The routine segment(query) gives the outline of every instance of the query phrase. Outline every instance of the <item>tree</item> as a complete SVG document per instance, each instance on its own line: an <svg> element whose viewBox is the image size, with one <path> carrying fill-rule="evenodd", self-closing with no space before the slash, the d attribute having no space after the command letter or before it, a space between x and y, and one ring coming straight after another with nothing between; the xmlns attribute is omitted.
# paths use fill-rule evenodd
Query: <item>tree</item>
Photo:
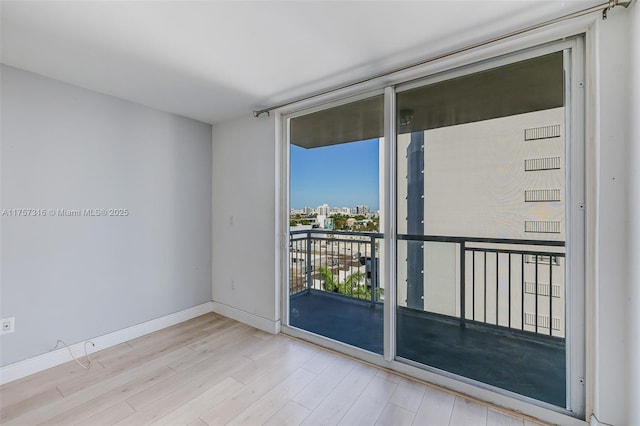
<svg viewBox="0 0 640 426"><path fill-rule="evenodd" d="M346 277L344 282L340 283L331 270L325 267L320 267L320 273L323 289L328 292L332 292L361 299L367 300L371 300L371 289L367 287L365 282L366 274L362 272L356 272ZM377 287L376 292L376 300L379 300L381 295L383 294L383 290Z"/></svg>
<svg viewBox="0 0 640 426"><path fill-rule="evenodd" d="M338 214L334 216L334 229L339 230L343 230L347 227L346 226L347 217L344 216L340 214Z"/></svg>
<svg viewBox="0 0 640 426"><path fill-rule="evenodd" d="M375 232L379 230L378 225L378 223L374 221L368 221L365 227L365 231L371 232Z"/></svg>
<svg viewBox="0 0 640 426"><path fill-rule="evenodd" d="M350 275L345 278L345 284L353 288L353 287L357 287L361 282L364 283L366 275L365 273L361 272L357 272Z"/></svg>
<svg viewBox="0 0 640 426"><path fill-rule="evenodd" d="M338 292L339 284L338 280L334 278L333 272L325 267L320 267L320 274L323 288L327 291L332 292Z"/></svg>
<svg viewBox="0 0 640 426"><path fill-rule="evenodd" d="M345 294L357 296L357 297L362 298L359 296L363 295L363 289L366 293L366 286L365 282L366 274L362 272L357 272L350 275L345 278L344 286L345 288Z"/></svg>

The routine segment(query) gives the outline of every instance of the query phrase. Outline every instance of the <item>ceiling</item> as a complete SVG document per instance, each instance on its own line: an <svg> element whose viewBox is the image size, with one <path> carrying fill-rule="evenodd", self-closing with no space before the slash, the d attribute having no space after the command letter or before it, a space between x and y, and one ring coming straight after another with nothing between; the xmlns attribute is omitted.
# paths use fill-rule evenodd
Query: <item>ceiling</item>
<svg viewBox="0 0 640 426"><path fill-rule="evenodd" d="M545 19L578 10L603 1L582 0L566 1L379 1L373 2L345 1L43 1L1 0L1 59L3 63L86 88L212 124L250 114L253 109L289 101L301 96L413 62L424 57Z"/></svg>

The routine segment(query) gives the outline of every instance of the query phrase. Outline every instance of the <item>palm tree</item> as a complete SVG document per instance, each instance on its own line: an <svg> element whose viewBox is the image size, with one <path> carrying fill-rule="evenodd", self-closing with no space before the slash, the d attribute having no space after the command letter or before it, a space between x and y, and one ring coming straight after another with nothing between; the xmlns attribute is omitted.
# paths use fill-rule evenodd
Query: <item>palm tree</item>
<svg viewBox="0 0 640 426"><path fill-rule="evenodd" d="M360 298L363 292L366 292L366 285L364 285L366 274L362 272L356 272L346 277L344 282L345 292L351 295L355 295Z"/></svg>
<svg viewBox="0 0 640 426"><path fill-rule="evenodd" d="M332 292L339 292L339 281L334 278L333 272L325 267L320 267L320 274L323 288L327 291Z"/></svg>

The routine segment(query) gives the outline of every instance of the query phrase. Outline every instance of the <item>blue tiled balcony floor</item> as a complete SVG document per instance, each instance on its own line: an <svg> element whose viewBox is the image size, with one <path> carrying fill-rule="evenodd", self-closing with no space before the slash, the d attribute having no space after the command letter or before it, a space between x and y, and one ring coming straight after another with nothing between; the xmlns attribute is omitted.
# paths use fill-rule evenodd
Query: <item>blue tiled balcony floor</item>
<svg viewBox="0 0 640 426"><path fill-rule="evenodd" d="M533 339L514 333L499 332L491 328L476 326L461 327L457 322L447 321L422 312L402 308L397 311L397 356L414 361L555 405L564 408L566 387L565 344L557 340L549 341L539 338ZM381 303L373 306L369 303L327 294L317 291L299 293L290 298L290 325L379 354L383 353L383 311Z"/></svg>
<svg viewBox="0 0 640 426"><path fill-rule="evenodd" d="M305 292L292 296L290 300L290 325L379 354L383 354L383 308L382 304L376 304L372 307L369 302L357 300L321 292L313 291L309 293Z"/></svg>

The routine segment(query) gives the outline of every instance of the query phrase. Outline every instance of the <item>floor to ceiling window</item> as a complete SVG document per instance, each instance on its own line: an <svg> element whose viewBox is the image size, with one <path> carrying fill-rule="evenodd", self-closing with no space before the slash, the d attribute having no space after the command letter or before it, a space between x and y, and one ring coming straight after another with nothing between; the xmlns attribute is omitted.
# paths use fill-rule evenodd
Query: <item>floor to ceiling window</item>
<svg viewBox="0 0 640 426"><path fill-rule="evenodd" d="M379 170L380 140L383 130L383 95L379 95L293 118L290 122L290 170L289 325L378 354L383 352L383 324L382 305L385 287L380 277L381 242L379 204Z"/></svg>
<svg viewBox="0 0 640 426"><path fill-rule="evenodd" d="M289 118L290 180L288 326L380 355L379 362L388 366L399 364L441 374L512 396L581 415L584 409L584 217L584 160L580 93L582 70L581 43L576 39L409 81L400 81L380 95L298 113ZM391 191L380 191L379 207L358 211L359 201L340 203L325 201L299 202L318 186L336 194L346 189L363 191L376 178ZM380 162L369 160L364 167L377 172L389 163L388 181L360 172L361 180L347 173L364 159L351 148L369 145L380 153ZM323 151L330 147L348 163L327 160ZM395 217L391 233L382 233L383 217ZM395 130L384 129L384 105ZM298 185L305 174L313 174L313 184ZM323 171L314 171L305 161L318 162ZM328 176L346 176L342 181L328 180ZM385 249L391 264L383 264Z"/></svg>

